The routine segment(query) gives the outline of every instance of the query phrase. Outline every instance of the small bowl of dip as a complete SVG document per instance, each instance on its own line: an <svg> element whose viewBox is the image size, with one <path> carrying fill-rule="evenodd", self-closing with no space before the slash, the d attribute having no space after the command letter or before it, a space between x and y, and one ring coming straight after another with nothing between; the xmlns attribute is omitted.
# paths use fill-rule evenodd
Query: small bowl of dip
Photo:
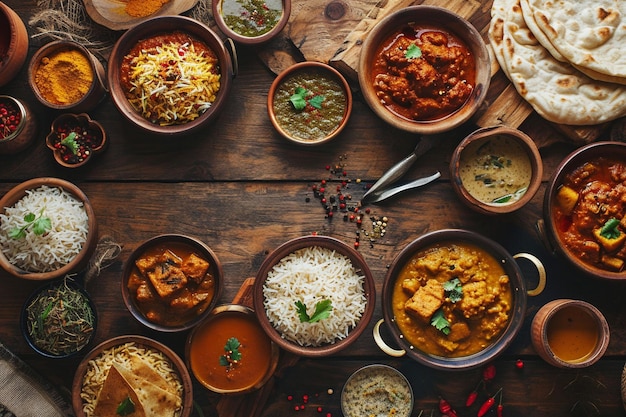
<svg viewBox="0 0 626 417"><path fill-rule="evenodd" d="M389 366L381 364L374 364L360 368L351 375L344 385L341 395L341 407L344 417L381 416L410 417L413 407L414 397L411 385L405 376L399 371Z"/></svg>
<svg viewBox="0 0 626 417"><path fill-rule="evenodd" d="M239 43L246 45L257 45L268 42L282 31L289 19L291 8L291 0L212 0L212 11L218 28L228 37Z"/></svg>
<svg viewBox="0 0 626 417"><path fill-rule="evenodd" d="M352 95L350 87L343 75L329 65L319 62L308 61L295 64L285 70L278 75L270 87L267 104L268 114L272 124L283 137L295 143L302 145L317 145L325 143L337 137L347 125L352 109Z"/></svg>
<svg viewBox="0 0 626 417"><path fill-rule="evenodd" d="M454 190L463 203L474 210L484 214L500 214L513 212L521 208L532 199L540 187L543 173L543 164L537 146L529 136L519 130L504 126L496 126L476 130L461 141L453 153L450 163L450 173Z"/></svg>
<svg viewBox="0 0 626 417"><path fill-rule="evenodd" d="M584 301L568 299L557 299L546 304L536 313L531 326L531 338L533 346L541 358L551 365L561 368L582 368L590 366L597 362L604 354L609 344L610 332L608 324L602 313L594 306Z"/></svg>

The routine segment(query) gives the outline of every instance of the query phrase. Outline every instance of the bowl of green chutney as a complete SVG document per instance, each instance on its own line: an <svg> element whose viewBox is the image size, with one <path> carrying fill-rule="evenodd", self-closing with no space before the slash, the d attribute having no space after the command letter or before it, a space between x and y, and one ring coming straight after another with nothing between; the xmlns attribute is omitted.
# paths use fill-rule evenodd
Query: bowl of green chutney
<svg viewBox="0 0 626 417"><path fill-rule="evenodd" d="M265 43L273 39L282 31L289 19L291 11L291 0L212 0L211 5L214 18L219 30L234 41L246 45L257 45Z"/></svg>

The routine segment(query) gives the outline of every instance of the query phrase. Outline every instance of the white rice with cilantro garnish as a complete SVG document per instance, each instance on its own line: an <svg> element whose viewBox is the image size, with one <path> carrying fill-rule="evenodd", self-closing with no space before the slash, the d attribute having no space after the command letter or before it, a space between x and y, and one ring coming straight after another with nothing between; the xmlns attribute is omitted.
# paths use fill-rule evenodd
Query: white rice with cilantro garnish
<svg viewBox="0 0 626 417"><path fill-rule="evenodd" d="M263 289L265 310L269 320L284 338L303 346L318 346L335 342L344 338L357 325L365 310L366 302L364 287L364 276L357 271L348 257L333 250L316 246L312 246L297 250L280 260L268 273ZM332 308L328 317L316 322L301 322L295 302L303 303L309 316L314 314L316 303L330 299Z"/></svg>
<svg viewBox="0 0 626 417"><path fill-rule="evenodd" d="M73 260L81 250L87 239L88 229L88 217L82 202L77 199L71 194L61 188L44 186L26 191L26 195L19 200L11 207L4 207L4 213L0 214L0 246L3 253L10 263L26 271L39 273L54 271L64 266ZM10 236L11 231L25 227L28 223L24 217L31 213L38 218L42 216L47 217L50 221L51 228L41 235L34 234L32 224L25 229L25 235L16 239Z"/></svg>

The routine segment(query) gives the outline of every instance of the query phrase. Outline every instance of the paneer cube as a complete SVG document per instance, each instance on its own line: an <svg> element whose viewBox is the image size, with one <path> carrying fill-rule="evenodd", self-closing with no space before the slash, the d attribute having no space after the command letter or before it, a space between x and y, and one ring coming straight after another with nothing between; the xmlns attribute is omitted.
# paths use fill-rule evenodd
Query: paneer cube
<svg viewBox="0 0 626 417"><path fill-rule="evenodd" d="M597 228L593 230L593 234L598 242L606 252L614 252L621 248L626 240L626 234L620 231L618 236L616 238L612 238L606 237L601 234L601 228Z"/></svg>
<svg viewBox="0 0 626 417"><path fill-rule="evenodd" d="M207 261L193 253L182 261L181 269L188 278L196 283L200 283L204 278L208 270L210 265Z"/></svg>
<svg viewBox="0 0 626 417"><path fill-rule="evenodd" d="M427 283L419 288L415 293L405 304L405 309L408 313L425 322L428 322L434 313L444 304L445 292L442 284L435 279L427 280Z"/></svg>
<svg viewBox="0 0 626 417"><path fill-rule="evenodd" d="M561 186L557 192L556 196L556 200L558 204L561 208L565 214L571 214L577 203L579 198L579 194L571 188L566 186Z"/></svg>
<svg viewBox="0 0 626 417"><path fill-rule="evenodd" d="M176 266L165 263L161 263L154 270L149 271L147 275L158 294L162 298L166 298L187 285L188 280L184 273Z"/></svg>

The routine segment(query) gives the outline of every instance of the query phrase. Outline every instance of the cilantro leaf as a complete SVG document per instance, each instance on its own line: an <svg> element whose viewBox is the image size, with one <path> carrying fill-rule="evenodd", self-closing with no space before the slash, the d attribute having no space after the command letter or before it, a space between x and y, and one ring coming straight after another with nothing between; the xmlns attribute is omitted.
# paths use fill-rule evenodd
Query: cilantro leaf
<svg viewBox="0 0 626 417"><path fill-rule="evenodd" d="M224 366L231 367L242 359L242 355L239 349L241 345L238 339L234 337L230 337L227 341L224 347L225 354L219 357L219 362L220 366Z"/></svg>
<svg viewBox="0 0 626 417"><path fill-rule="evenodd" d="M66 146L75 156L78 152L79 147L76 141L76 136L78 135L74 132L71 132L70 134L61 141L61 144L65 146Z"/></svg>
<svg viewBox="0 0 626 417"><path fill-rule="evenodd" d="M414 43L411 43L407 49L404 54L406 58L410 60L419 58L422 56L422 52L420 48Z"/></svg>
<svg viewBox="0 0 626 417"><path fill-rule="evenodd" d="M455 303L461 300L463 296L462 284L458 278L453 278L443 284L443 288L447 295L450 300L450 302Z"/></svg>
<svg viewBox="0 0 626 417"><path fill-rule="evenodd" d="M445 318L442 310L438 310L431 318L431 325L435 327L437 330L441 331L444 335L448 335L451 331L450 324L446 318Z"/></svg>
<svg viewBox="0 0 626 417"><path fill-rule="evenodd" d="M36 235L42 235L46 233L46 231L50 230L52 226L51 221L48 217L43 216L44 209L42 208L38 216L32 213L27 213L24 217L24 221L27 223L23 226L14 228L9 231L8 236L13 239L19 239L25 237L29 227L33 227L33 232Z"/></svg>
<svg viewBox="0 0 626 417"><path fill-rule="evenodd" d="M619 237L621 233L619 229L617 228L620 222L617 218L611 218L604 224L600 232L601 236L608 239L615 239Z"/></svg>
<svg viewBox="0 0 626 417"><path fill-rule="evenodd" d="M306 106L306 97L307 91L305 88L301 87L297 87L294 94L290 97L290 101L296 110L303 110Z"/></svg>
<svg viewBox="0 0 626 417"><path fill-rule="evenodd" d="M306 305L299 300L295 302L296 308L301 322L314 323L329 317L332 310L332 300L326 299L316 303L315 308L313 315L309 316L307 312Z"/></svg>
<svg viewBox="0 0 626 417"><path fill-rule="evenodd" d="M129 396L127 396L118 406L116 410L116 414L121 416L125 416L134 412L135 410L135 405Z"/></svg>
<svg viewBox="0 0 626 417"><path fill-rule="evenodd" d="M317 109L321 109L322 107L322 103L325 99L325 97L324 96L316 95L309 100L309 104L313 107Z"/></svg>

